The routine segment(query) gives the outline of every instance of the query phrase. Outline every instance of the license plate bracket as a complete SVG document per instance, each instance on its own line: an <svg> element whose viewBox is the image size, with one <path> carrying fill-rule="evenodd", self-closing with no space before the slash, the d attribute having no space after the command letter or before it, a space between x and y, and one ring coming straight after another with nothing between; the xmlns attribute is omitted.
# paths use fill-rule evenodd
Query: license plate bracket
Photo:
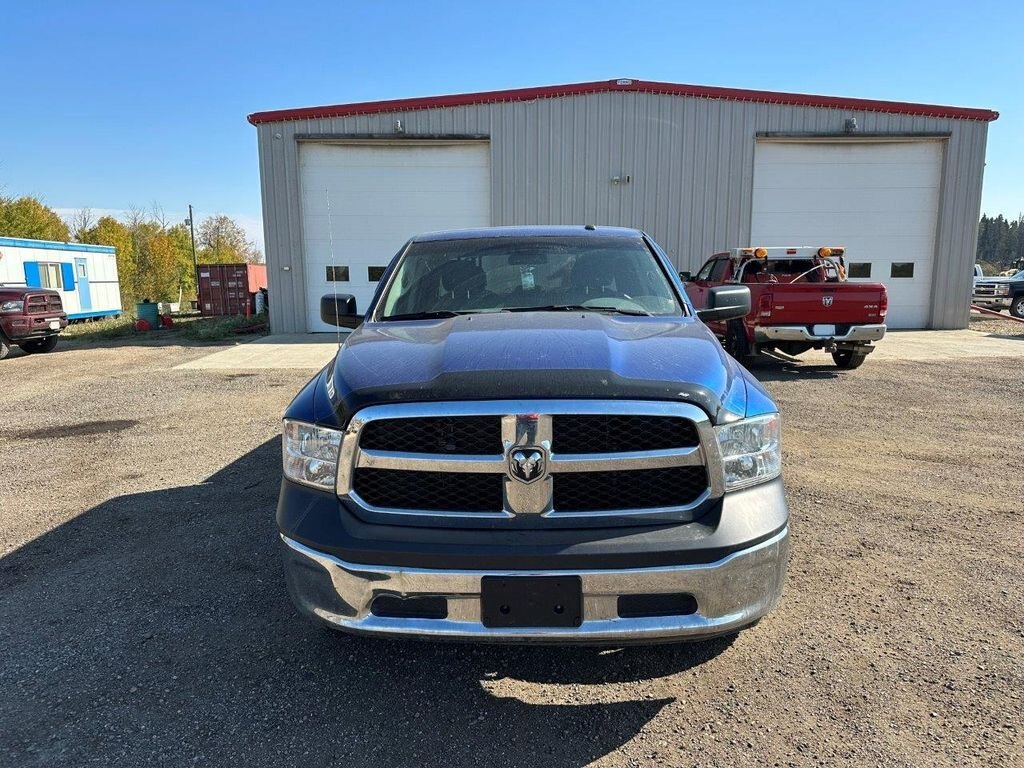
<svg viewBox="0 0 1024 768"><path fill-rule="evenodd" d="M486 628L508 628L579 627L582 623L582 579L578 576L484 576L481 581L481 621Z"/></svg>

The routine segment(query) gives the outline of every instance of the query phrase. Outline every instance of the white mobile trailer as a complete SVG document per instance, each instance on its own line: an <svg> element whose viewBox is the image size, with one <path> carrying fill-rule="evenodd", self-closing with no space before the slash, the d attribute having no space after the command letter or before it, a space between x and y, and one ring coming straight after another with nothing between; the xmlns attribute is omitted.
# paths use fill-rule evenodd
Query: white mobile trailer
<svg viewBox="0 0 1024 768"><path fill-rule="evenodd" d="M60 291L64 308L70 321L119 316L122 312L115 248L110 246L55 242L17 238L0 237L0 284L53 288Z"/></svg>

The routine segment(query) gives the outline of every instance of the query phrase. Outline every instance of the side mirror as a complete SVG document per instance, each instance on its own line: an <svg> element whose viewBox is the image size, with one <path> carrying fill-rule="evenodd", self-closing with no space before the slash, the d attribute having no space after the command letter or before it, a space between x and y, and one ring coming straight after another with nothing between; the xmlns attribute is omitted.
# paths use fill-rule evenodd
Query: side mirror
<svg viewBox="0 0 1024 768"><path fill-rule="evenodd" d="M347 294L329 294L321 297L320 304L320 314L322 322L339 327L356 328L363 322L363 316L357 313L355 296Z"/></svg>
<svg viewBox="0 0 1024 768"><path fill-rule="evenodd" d="M751 310L751 295L749 287L738 285L728 285L710 288L708 292L705 307L697 311L698 317L705 322L712 321L723 321L740 318L749 314Z"/></svg>
<svg viewBox="0 0 1024 768"><path fill-rule="evenodd" d="M690 282L693 280L692 273L689 271L679 271L679 277L685 282Z"/></svg>

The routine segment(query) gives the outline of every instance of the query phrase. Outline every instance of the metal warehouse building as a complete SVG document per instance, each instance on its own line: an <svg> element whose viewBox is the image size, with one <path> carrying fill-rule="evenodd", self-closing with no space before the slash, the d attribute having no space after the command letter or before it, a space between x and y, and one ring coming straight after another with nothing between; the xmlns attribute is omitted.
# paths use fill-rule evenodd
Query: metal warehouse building
<svg viewBox="0 0 1024 768"><path fill-rule="evenodd" d="M493 225L590 223L639 227L658 239L681 269L696 270L712 252L749 245L844 245L854 278L884 282L889 290L891 328L960 328L967 325L988 125L999 114L988 110L624 80L265 112L248 116L257 128L272 326L277 333L332 330L318 316L319 297L326 292L353 293L364 311L384 267L410 236L425 231Z"/></svg>

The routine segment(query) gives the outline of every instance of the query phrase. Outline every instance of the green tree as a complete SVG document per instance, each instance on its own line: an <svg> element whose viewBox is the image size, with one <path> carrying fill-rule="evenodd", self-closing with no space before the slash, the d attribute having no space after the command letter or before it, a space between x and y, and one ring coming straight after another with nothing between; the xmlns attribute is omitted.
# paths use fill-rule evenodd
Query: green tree
<svg viewBox="0 0 1024 768"><path fill-rule="evenodd" d="M67 225L54 211L34 197L8 198L0 196L0 236L16 237L65 242L70 241L70 233Z"/></svg>
<svg viewBox="0 0 1024 768"><path fill-rule="evenodd" d="M124 224L109 216L103 216L92 226L79 233L79 242L115 247L122 305L125 309L132 307L136 299L135 286L137 268L132 234Z"/></svg>
<svg viewBox="0 0 1024 768"><path fill-rule="evenodd" d="M196 296L196 276L191 247L191 241L189 229L186 225L180 223L167 229L167 234L171 241L174 250L177 276L180 288L184 296L191 297Z"/></svg>
<svg viewBox="0 0 1024 768"><path fill-rule="evenodd" d="M203 263L258 263L262 256L255 244L249 239L240 225L226 215L209 216L201 222L197 234L197 246L200 252L199 260Z"/></svg>

